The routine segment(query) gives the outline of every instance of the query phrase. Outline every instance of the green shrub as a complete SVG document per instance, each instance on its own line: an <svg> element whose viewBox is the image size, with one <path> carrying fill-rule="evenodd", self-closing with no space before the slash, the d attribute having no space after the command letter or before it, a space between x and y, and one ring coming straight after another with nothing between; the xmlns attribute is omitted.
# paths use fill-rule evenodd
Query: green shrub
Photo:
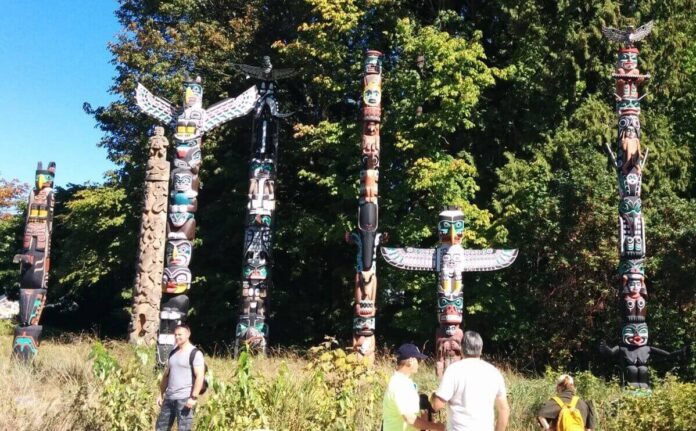
<svg viewBox="0 0 696 431"><path fill-rule="evenodd" d="M85 414L87 421L92 423L98 429L106 429L116 431L147 430L152 429L155 415L155 401L156 394L153 383L156 379L152 372L146 369L149 361L149 356L141 352L135 351L137 359L133 359L122 367L100 342L96 342L89 355L89 359L93 360L93 371L96 378L101 387L97 403L88 405Z"/></svg>

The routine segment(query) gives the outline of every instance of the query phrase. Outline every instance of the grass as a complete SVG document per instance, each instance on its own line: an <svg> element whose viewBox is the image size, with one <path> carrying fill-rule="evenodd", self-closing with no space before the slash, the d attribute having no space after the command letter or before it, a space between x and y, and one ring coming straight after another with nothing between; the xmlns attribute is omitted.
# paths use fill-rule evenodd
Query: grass
<svg viewBox="0 0 696 431"><path fill-rule="evenodd" d="M215 383L203 398L197 416L197 429L234 429L245 430L264 427L274 430L378 430L381 413L381 397L392 367L388 358L378 358L373 371L360 370L341 349L329 349L328 344L307 355L276 350L267 357L255 357L246 365L252 370L248 376L243 373L244 366L227 355L206 358ZM155 401L159 373L153 366L151 349L137 351L123 341L105 341L106 354L117 362L123 371L100 379L95 372L94 361L87 359L97 340L85 335L67 335L42 343L39 354L33 364L25 365L9 360L12 337L3 333L0 340L0 365L0 405L4 413L0 416L0 429L52 431L58 430L151 429L157 412ZM597 430L642 429L696 429L696 418L692 408L696 385L678 382L671 378L657 384L654 395L641 398L629 395L614 383L607 383L583 372L575 378L582 396L593 400L600 415ZM511 408L510 431L530 431L538 429L534 421L534 413L551 394L553 376L530 378L511 371L504 371ZM437 386L433 365L426 363L415 377L420 392L431 393Z"/></svg>

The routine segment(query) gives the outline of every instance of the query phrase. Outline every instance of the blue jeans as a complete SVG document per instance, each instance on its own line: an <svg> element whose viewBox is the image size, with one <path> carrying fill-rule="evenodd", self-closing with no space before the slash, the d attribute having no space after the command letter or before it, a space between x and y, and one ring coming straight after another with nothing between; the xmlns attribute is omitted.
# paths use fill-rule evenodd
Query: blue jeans
<svg viewBox="0 0 696 431"><path fill-rule="evenodd" d="M162 404L161 410L156 423L156 431L167 431L171 430L175 420L178 422L178 431L190 431L192 428L194 410L185 406L187 399L175 400L165 399Z"/></svg>

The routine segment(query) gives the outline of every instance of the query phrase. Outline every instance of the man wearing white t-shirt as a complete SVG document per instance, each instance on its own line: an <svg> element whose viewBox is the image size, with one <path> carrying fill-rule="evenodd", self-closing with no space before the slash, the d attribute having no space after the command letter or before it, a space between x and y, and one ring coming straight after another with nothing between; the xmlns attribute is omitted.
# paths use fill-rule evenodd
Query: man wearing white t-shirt
<svg viewBox="0 0 696 431"><path fill-rule="evenodd" d="M447 405L448 409L448 431L503 431L507 428L510 411L506 396L506 388L502 374L492 365L480 358L483 345L482 339L478 333L473 331L465 331L463 339L463 359L448 366L443 375L440 385L431 398L432 408L436 411ZM496 422L494 412L494 405L498 415Z"/></svg>
<svg viewBox="0 0 696 431"><path fill-rule="evenodd" d="M420 398L415 384L410 377L418 371L418 361L427 357L421 353L414 344L403 344L397 351L397 369L391 377L386 390L383 402L383 431L404 431L412 429L445 431L444 424L431 422L420 418Z"/></svg>

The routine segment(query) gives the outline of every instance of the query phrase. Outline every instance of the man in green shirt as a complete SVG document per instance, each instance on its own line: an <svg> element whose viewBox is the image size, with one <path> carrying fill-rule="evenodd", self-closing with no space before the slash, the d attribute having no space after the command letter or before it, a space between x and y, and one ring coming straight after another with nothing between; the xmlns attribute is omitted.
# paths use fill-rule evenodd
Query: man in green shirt
<svg viewBox="0 0 696 431"><path fill-rule="evenodd" d="M388 383L383 402L383 431L405 431L414 429L444 431L446 427L441 423L430 422L420 417L420 398L416 388L416 385L410 377L418 371L419 361L428 357L421 353L414 344L403 344L397 351L397 368Z"/></svg>

